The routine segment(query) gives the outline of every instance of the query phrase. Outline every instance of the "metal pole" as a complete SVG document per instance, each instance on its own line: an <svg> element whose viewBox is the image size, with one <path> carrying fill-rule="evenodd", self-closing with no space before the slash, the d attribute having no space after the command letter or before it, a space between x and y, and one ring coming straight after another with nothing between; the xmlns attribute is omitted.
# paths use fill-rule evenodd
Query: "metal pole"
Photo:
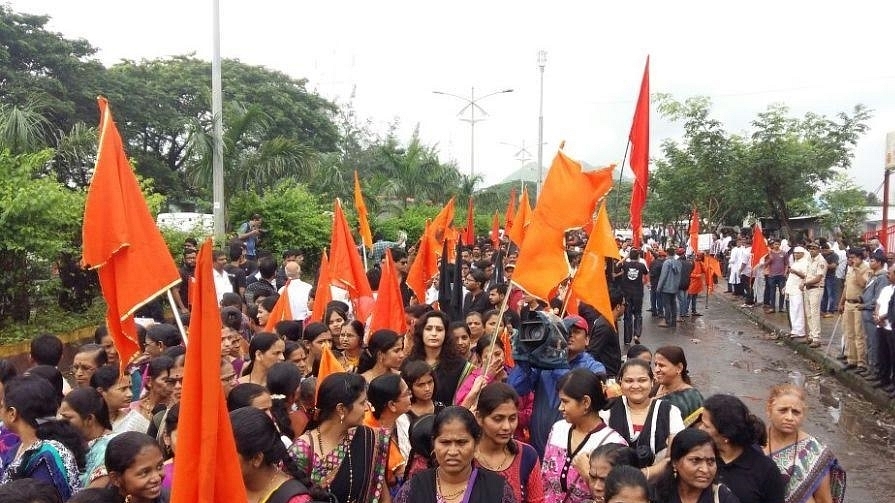
<svg viewBox="0 0 895 503"><path fill-rule="evenodd" d="M475 174L475 124L476 120L475 117L476 101L475 103L474 85L471 89L470 107L471 115L470 121L471 129L471 138L470 169L470 179L474 178Z"/></svg>
<svg viewBox="0 0 895 503"><path fill-rule="evenodd" d="M546 63L546 50L538 50L538 64L540 72L539 114L538 123L538 172L536 188L536 198L539 198L541 191L543 180L543 107L544 72Z"/></svg>
<svg viewBox="0 0 895 503"><path fill-rule="evenodd" d="M879 239L883 248L889 251L888 242L888 210L889 206L890 178L891 170L886 169L884 173L883 203L882 214L882 228L879 234Z"/></svg>
<svg viewBox="0 0 895 503"><path fill-rule="evenodd" d="M214 237L220 243L224 242L226 211L224 196L223 152L222 99L220 40L220 11L219 0L213 0L213 44L212 67L212 105L213 127L213 152L212 156L213 190Z"/></svg>

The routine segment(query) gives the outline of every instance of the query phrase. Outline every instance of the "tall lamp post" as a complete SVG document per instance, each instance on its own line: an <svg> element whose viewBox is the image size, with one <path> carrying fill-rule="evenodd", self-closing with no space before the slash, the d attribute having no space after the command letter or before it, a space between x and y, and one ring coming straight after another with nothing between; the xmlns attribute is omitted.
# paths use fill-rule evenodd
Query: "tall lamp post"
<svg viewBox="0 0 895 503"><path fill-rule="evenodd" d="M540 197L543 180L543 99L544 73L546 62L546 50L538 50L537 61L540 74L539 108L538 127L538 151L537 155L538 159L537 192L538 199Z"/></svg>
<svg viewBox="0 0 895 503"><path fill-rule="evenodd" d="M476 109L484 116L488 116L487 112L478 104L482 100L491 96L504 93L510 93L514 91L513 89L506 89L495 91L480 97L476 97L474 88L472 86L470 96L466 97L451 93L440 91L433 91L434 94L449 96L459 99L466 104L458 113L462 120L470 123L471 128L470 157L470 178L475 177L475 123L484 120L485 117L476 118ZM464 118L463 116L468 109L470 113L470 118Z"/></svg>
<svg viewBox="0 0 895 503"><path fill-rule="evenodd" d="M224 187L223 158L223 129L220 43L220 13L219 0L213 0L213 44L212 67L212 94L213 146L212 161L214 238L219 243L223 243L225 234L226 214Z"/></svg>

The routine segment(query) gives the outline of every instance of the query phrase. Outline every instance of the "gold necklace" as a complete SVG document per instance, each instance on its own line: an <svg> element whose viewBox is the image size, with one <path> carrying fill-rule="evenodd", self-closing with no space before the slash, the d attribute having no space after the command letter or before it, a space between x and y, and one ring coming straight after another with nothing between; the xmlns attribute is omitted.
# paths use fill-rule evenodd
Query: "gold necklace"
<svg viewBox="0 0 895 503"><path fill-rule="evenodd" d="M442 499L447 500L452 500L457 498L461 496L466 492L468 485L468 480L459 491L449 494L445 494L442 488L440 475L439 477L440 470L436 468L436 480L437 494L441 496Z"/></svg>
<svg viewBox="0 0 895 503"><path fill-rule="evenodd" d="M484 455L479 451L477 451L475 456L479 463L484 467L489 470L496 472L500 472L506 469L505 463L506 464L509 457L509 451L504 445L503 451L504 455L502 461L498 464L496 468L490 465L490 463L486 462Z"/></svg>

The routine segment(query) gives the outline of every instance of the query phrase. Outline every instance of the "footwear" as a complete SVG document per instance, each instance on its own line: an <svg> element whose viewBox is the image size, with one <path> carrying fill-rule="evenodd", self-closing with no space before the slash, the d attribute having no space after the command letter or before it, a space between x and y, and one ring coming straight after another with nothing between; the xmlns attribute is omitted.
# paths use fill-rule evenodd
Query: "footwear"
<svg viewBox="0 0 895 503"><path fill-rule="evenodd" d="M808 345L811 348L819 348L821 347L821 343L817 340L811 340Z"/></svg>
<svg viewBox="0 0 895 503"><path fill-rule="evenodd" d="M854 373L864 376L868 374L869 373L869 369L867 367L863 366L857 365L855 369L854 368Z"/></svg>
<svg viewBox="0 0 895 503"><path fill-rule="evenodd" d="M633 337L633 344L638 345L641 343L639 337Z"/></svg>
<svg viewBox="0 0 895 503"><path fill-rule="evenodd" d="M686 313L683 313L679 316L683 318L684 317L689 317L690 315Z"/></svg>
<svg viewBox="0 0 895 503"><path fill-rule="evenodd" d="M802 339L806 338L806 335L801 335L794 333L791 332L789 335L790 338L795 340L796 339Z"/></svg>
<svg viewBox="0 0 895 503"><path fill-rule="evenodd" d="M694 317L700 317L704 315L701 313L694 312L690 315Z"/></svg>
<svg viewBox="0 0 895 503"><path fill-rule="evenodd" d="M857 365L855 364L849 363L845 365L844 365L843 369L846 370L852 370L857 368Z"/></svg>
<svg viewBox="0 0 895 503"><path fill-rule="evenodd" d="M663 328L667 328L670 326L664 321L660 321L657 325L658 327Z"/></svg>
<svg viewBox="0 0 895 503"><path fill-rule="evenodd" d="M880 383L880 377L876 375L871 372L872 373L865 374L864 377L865 381L872 384L872 385L876 385L876 383Z"/></svg>
<svg viewBox="0 0 895 503"><path fill-rule="evenodd" d="M827 312L829 313L823 313L822 316L821 314L822 318L831 318L835 315L832 313Z"/></svg>
<svg viewBox="0 0 895 503"><path fill-rule="evenodd" d="M837 360L845 362L846 360L847 362L847 357L843 355L841 355L836 357Z"/></svg>

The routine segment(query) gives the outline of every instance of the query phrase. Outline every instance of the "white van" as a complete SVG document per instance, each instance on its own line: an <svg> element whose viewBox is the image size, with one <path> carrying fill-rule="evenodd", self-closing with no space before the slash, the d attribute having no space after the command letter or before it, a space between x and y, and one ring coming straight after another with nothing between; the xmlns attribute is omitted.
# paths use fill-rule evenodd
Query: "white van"
<svg viewBox="0 0 895 503"><path fill-rule="evenodd" d="M165 228L188 232L200 231L205 234L212 234L214 231L214 218L212 214L208 214L185 212L178 212L176 213L159 213L157 217L157 226L160 228Z"/></svg>

